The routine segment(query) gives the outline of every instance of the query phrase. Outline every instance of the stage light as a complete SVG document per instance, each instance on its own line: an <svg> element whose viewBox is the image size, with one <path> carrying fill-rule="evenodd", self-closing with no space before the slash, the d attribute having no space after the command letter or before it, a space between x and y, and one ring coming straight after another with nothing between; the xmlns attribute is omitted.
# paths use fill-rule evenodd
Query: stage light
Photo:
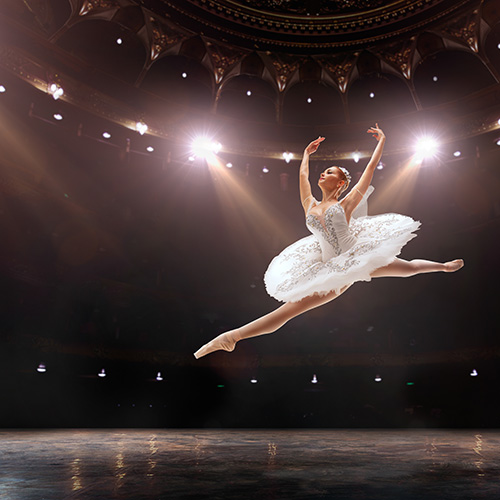
<svg viewBox="0 0 500 500"><path fill-rule="evenodd" d="M226 164L227 169L228 168L232 168L233 166L233 164L229 162Z"/></svg>
<svg viewBox="0 0 500 500"><path fill-rule="evenodd" d="M474 377L478 376L478 371L477 373L476 369L473 369L471 373L470 372L470 376Z"/></svg>
<svg viewBox="0 0 500 500"><path fill-rule="evenodd" d="M462 151L458 151L458 150L456 151L452 154L456 157L460 157L462 153L460 152Z"/></svg>
<svg viewBox="0 0 500 500"><path fill-rule="evenodd" d="M6 91L6 87L2 85L0 85L0 93L5 93Z"/></svg>
<svg viewBox="0 0 500 500"><path fill-rule="evenodd" d="M252 384L256 384L258 381L256 378L252 378L250 381Z"/></svg>
<svg viewBox="0 0 500 500"><path fill-rule="evenodd" d="M111 134L109 132L105 132L102 134L103 138L107 139L111 138Z"/></svg>
<svg viewBox="0 0 500 500"><path fill-rule="evenodd" d="M98 374L98 376L102 378L106 377L106 373L104 367Z"/></svg>
<svg viewBox="0 0 500 500"><path fill-rule="evenodd" d="M163 377L161 376L161 372L158 372L156 378L157 381L163 381Z"/></svg>
<svg viewBox="0 0 500 500"><path fill-rule="evenodd" d="M249 89L246 93L247 96L251 96L252 94L252 93Z"/></svg>
<svg viewBox="0 0 500 500"><path fill-rule="evenodd" d="M64 90L58 85L54 83L52 83L49 87L49 92L52 96L54 100L58 100L63 94L64 96Z"/></svg>
<svg viewBox="0 0 500 500"><path fill-rule="evenodd" d="M263 167L262 172L267 174L268 172L269 174L269 169L267 167Z"/></svg>
<svg viewBox="0 0 500 500"><path fill-rule="evenodd" d="M381 379L380 375L377 374L374 380L378 383L382 381L382 377Z"/></svg>
<svg viewBox="0 0 500 500"><path fill-rule="evenodd" d="M59 113L55 113L53 116L54 119L58 121L59 121L63 120L63 116Z"/></svg>
<svg viewBox="0 0 500 500"><path fill-rule="evenodd" d="M206 137L199 137L195 138L192 144L192 151L196 157L206 158L210 156L219 152L222 146L220 142L212 140Z"/></svg>
<svg viewBox="0 0 500 500"><path fill-rule="evenodd" d="M415 148L416 158L420 161L426 158L434 156L437 152L438 148L438 143L434 138L430 137L423 137L418 140Z"/></svg>
<svg viewBox="0 0 500 500"><path fill-rule="evenodd" d="M40 373L44 373L48 370L46 370L46 365L42 363L40 363L37 368L37 371Z"/></svg>
<svg viewBox="0 0 500 500"><path fill-rule="evenodd" d="M318 383L317 377L315 373L312 378L311 383L315 384Z"/></svg>
<svg viewBox="0 0 500 500"><path fill-rule="evenodd" d="M181 78L185 78L183 79L187 78L188 74L185 72L183 72L181 76L183 77Z"/></svg>
<svg viewBox="0 0 500 500"><path fill-rule="evenodd" d="M117 38L116 41L117 44L120 45L123 43L123 42L122 38Z"/></svg>
<svg viewBox="0 0 500 500"><path fill-rule="evenodd" d="M146 149L147 151L151 153L154 152L154 147L150 146L149 145Z"/></svg>
<svg viewBox="0 0 500 500"><path fill-rule="evenodd" d="M312 103L312 98L308 98L307 101L308 103Z"/></svg>
<svg viewBox="0 0 500 500"><path fill-rule="evenodd" d="M284 152L282 155L283 158L285 159L286 163L290 163L291 159L293 158L293 154L289 152Z"/></svg>
<svg viewBox="0 0 500 500"><path fill-rule="evenodd" d="M356 151L352 155L352 157L355 163L358 163L360 159L360 153Z"/></svg>
<svg viewBox="0 0 500 500"><path fill-rule="evenodd" d="M372 91L369 95L370 98L374 98L375 96L375 95Z"/></svg>
<svg viewBox="0 0 500 500"><path fill-rule="evenodd" d="M141 121L136 123L136 130L141 134L139 135L144 135L148 130L148 125Z"/></svg>

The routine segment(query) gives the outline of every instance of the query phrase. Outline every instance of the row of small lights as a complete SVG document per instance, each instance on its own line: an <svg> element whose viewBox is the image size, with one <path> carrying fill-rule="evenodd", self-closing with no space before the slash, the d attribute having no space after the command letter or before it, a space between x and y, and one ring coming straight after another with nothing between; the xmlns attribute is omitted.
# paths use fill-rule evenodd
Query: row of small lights
<svg viewBox="0 0 500 500"><path fill-rule="evenodd" d="M46 373L47 369L45 363L39 363L37 370L40 373ZM105 378L107 374L104 368L103 368L98 372L97 376L101 378ZM313 374L311 381L312 384L318 384L318 379L316 374ZM156 380L160 382L164 380L160 372L158 372L156 376ZM473 369L469 375L472 377L477 377L478 373L476 369ZM379 383L383 380L381 376L377 374L374 379L375 382ZM255 377L249 380L253 384L257 384L258 381ZM407 386L412 386L415 384L412 382L407 382ZM218 385L219 388L223 388L223 385Z"/></svg>
<svg viewBox="0 0 500 500"><path fill-rule="evenodd" d="M188 158L191 163L198 157L203 157L207 154L217 154L223 146L218 142L203 138L199 138L192 142L193 154ZM416 149L417 155L426 156L432 156L436 151L438 146L436 140L429 138L423 138L417 144ZM64 95L64 90L58 85L53 83L49 85L48 90L54 99L57 100ZM140 135L146 134L148 130L148 125L142 121L137 121L135 128ZM293 153L286 151L281 155L287 164L294 158ZM359 162L361 155L358 151L352 153L352 158L355 163ZM65 119L61 113L54 113L53 118L58 121ZM102 137L107 140L112 137L110 133L106 131L102 133ZM7 89L4 85L0 85L0 93L5 93ZM145 148L150 153L154 152L154 147L150 145ZM461 151L457 150L452 155L457 158L461 156ZM376 167L380 170L384 168L383 162ZM225 165L231 169L233 164L229 162ZM263 166L263 172L268 173L269 169ZM495 142L500 147L500 138ZM251 96L251 90L246 93ZM500 125L500 118L497 123ZM186 77L188 73L183 73Z"/></svg>

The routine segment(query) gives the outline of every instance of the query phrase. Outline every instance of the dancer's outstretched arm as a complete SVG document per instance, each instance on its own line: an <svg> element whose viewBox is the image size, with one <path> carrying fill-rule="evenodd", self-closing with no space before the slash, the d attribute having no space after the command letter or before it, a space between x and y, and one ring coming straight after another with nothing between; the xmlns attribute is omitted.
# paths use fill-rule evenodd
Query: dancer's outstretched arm
<svg viewBox="0 0 500 500"><path fill-rule="evenodd" d="M320 144L325 138L320 136L309 144L304 151L303 158L300 166L299 175L299 185L301 202L303 207L306 214L309 207L311 201L310 199L312 195L311 187L309 179L309 156L315 152L318 148Z"/></svg>

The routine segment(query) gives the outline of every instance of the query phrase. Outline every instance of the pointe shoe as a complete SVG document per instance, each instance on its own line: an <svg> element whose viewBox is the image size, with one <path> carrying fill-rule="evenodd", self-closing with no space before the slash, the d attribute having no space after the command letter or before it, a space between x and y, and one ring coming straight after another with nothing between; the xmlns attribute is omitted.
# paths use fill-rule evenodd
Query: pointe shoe
<svg viewBox="0 0 500 500"><path fill-rule="evenodd" d="M465 262L461 259L457 259L449 262L444 263L447 267L446 272L453 272L457 271L463 267Z"/></svg>
<svg viewBox="0 0 500 500"><path fill-rule="evenodd" d="M224 350L228 352L232 352L235 347L236 341L232 340L230 336L226 333L218 336L208 343L203 346L197 351L194 353L194 357L197 359L218 350Z"/></svg>

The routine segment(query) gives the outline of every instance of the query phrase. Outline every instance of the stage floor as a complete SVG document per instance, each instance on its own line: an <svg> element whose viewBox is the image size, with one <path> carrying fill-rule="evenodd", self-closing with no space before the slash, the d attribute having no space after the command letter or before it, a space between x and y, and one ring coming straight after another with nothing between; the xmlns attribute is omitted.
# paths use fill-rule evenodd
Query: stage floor
<svg viewBox="0 0 500 500"><path fill-rule="evenodd" d="M500 498L500 431L488 430L206 430L127 430L0 430L0 499L7 500L129 499L133 500L200 499L358 499L375 500L399 499L472 500Z"/></svg>

